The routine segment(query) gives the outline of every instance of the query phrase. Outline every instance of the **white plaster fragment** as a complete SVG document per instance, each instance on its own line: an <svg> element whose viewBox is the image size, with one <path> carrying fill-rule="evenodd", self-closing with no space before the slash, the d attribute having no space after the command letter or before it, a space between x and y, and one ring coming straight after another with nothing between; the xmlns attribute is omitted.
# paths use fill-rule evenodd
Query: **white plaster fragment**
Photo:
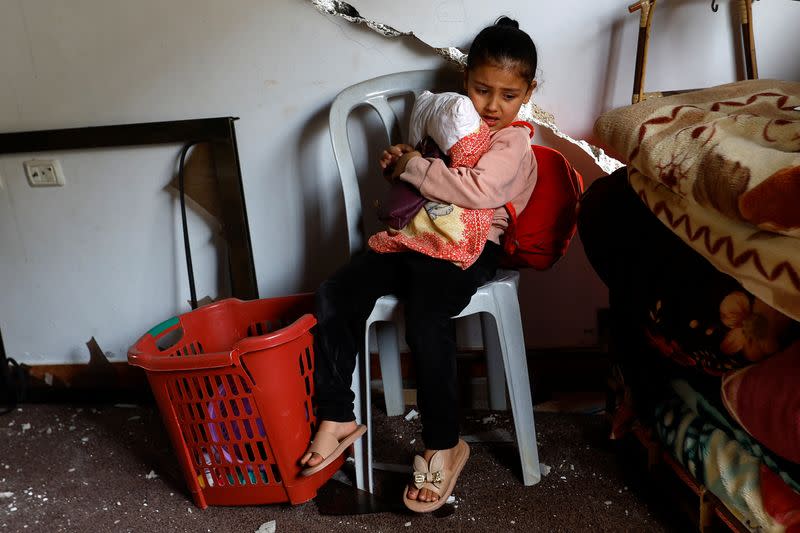
<svg viewBox="0 0 800 533"><path fill-rule="evenodd" d="M270 520L269 522L265 522L256 529L256 533L274 533L277 527L275 524L275 520Z"/></svg>
<svg viewBox="0 0 800 533"><path fill-rule="evenodd" d="M24 432L31 429L31 424L29 423L23 423L21 427L22 431Z"/></svg>
<svg viewBox="0 0 800 533"><path fill-rule="evenodd" d="M276 533L276 520L271 520L264 523L254 532L257 533Z"/></svg>
<svg viewBox="0 0 800 533"><path fill-rule="evenodd" d="M9 498L13 497L14 493L12 492L0 492L0 499Z"/></svg>
<svg viewBox="0 0 800 533"><path fill-rule="evenodd" d="M411 522L409 521L410 522L406 522L404 525L404 527L409 527L411 526Z"/></svg>
<svg viewBox="0 0 800 533"><path fill-rule="evenodd" d="M406 414L405 419L406 421L410 421L418 417L419 413L414 409L411 409L407 415Z"/></svg>
<svg viewBox="0 0 800 533"><path fill-rule="evenodd" d="M606 506L607 504L607 506L612 504L612 502L608 500L607 499L604 503Z"/></svg>
<svg viewBox="0 0 800 533"><path fill-rule="evenodd" d="M456 500L455 496L452 495L448 497L446 502L447 504L451 504L455 502Z"/></svg>
<svg viewBox="0 0 800 533"><path fill-rule="evenodd" d="M154 479L158 477L158 475L153 471L155 470L151 470L145 477L147 479Z"/></svg>
<svg viewBox="0 0 800 533"><path fill-rule="evenodd" d="M540 463L540 472L542 476L546 476L550 473L551 469L551 467L550 466L543 463Z"/></svg>

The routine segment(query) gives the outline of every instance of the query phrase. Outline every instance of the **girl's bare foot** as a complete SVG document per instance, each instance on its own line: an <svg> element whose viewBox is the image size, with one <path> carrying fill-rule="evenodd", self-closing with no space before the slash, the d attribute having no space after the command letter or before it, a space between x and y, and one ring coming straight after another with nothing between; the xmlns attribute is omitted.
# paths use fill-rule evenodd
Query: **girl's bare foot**
<svg viewBox="0 0 800 533"><path fill-rule="evenodd" d="M337 440L341 440L351 434L357 427L356 421L342 422L337 422L324 420L320 422L317 432L323 431L334 435ZM301 465L308 467L312 467L317 465L325 459L317 453L311 452L307 452L299 461Z"/></svg>

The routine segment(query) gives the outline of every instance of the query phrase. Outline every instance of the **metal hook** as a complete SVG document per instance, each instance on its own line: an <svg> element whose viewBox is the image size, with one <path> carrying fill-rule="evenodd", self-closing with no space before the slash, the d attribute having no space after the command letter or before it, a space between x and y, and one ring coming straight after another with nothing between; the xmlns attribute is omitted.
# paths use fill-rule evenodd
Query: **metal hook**
<svg viewBox="0 0 800 533"><path fill-rule="evenodd" d="M718 11L719 7L719 6L716 1L717 0L712 0L711 5L711 10L716 13Z"/></svg>

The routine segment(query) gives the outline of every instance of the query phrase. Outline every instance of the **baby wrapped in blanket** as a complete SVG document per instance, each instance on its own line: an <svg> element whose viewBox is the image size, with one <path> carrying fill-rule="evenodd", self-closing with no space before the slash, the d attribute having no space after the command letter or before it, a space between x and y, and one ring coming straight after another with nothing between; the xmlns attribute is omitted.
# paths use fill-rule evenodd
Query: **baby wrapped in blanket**
<svg viewBox="0 0 800 533"><path fill-rule="evenodd" d="M413 250L432 257L448 260L465 269L474 263L482 252L492 224L494 209L465 209L455 205L429 201L419 211L407 225L399 230L389 229L371 236L367 244L376 252L385 253ZM450 92L435 94L425 90L416 100L410 119L410 144L417 147L425 157L440 157L448 162L449 167L473 167L489 147L490 132L467 96Z"/></svg>

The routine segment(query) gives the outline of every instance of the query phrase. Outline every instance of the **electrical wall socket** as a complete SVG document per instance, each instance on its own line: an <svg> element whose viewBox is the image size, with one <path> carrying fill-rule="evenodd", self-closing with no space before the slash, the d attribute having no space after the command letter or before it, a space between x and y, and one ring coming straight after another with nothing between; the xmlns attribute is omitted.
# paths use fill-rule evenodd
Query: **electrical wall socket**
<svg viewBox="0 0 800 533"><path fill-rule="evenodd" d="M23 164L29 184L34 187L59 186L64 186L64 175L58 160L27 160Z"/></svg>

